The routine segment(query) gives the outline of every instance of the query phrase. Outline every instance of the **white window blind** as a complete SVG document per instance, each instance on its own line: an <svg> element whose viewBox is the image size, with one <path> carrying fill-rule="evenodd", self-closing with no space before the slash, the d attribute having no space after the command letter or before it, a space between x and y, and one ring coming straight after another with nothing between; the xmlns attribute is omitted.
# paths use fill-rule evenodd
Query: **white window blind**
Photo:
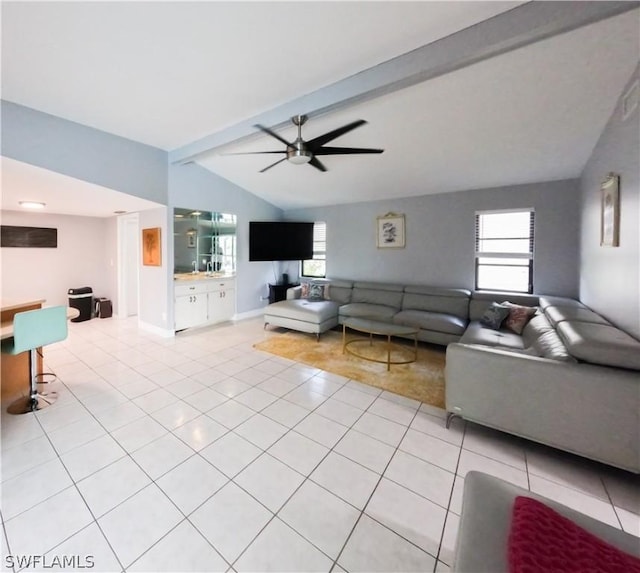
<svg viewBox="0 0 640 573"><path fill-rule="evenodd" d="M475 274L476 290L494 290L529 293L533 292L534 233L535 215L533 209L514 211L489 211L477 212L475 218Z"/></svg>
<svg viewBox="0 0 640 573"><path fill-rule="evenodd" d="M302 276L317 277L326 277L326 222L315 222L313 232L313 259L302 261Z"/></svg>

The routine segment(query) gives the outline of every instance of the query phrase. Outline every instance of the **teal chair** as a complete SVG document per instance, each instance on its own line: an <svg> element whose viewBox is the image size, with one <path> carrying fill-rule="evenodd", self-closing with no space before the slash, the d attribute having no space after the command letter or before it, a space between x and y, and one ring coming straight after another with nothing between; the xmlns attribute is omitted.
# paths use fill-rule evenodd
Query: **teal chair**
<svg viewBox="0 0 640 573"><path fill-rule="evenodd" d="M63 340L67 337L68 328L67 323L67 314L65 306L56 306L17 313L13 318L13 338L2 341L2 353L15 355L29 350L29 362L30 374L29 395L21 397L10 405L7 410L10 414L21 414L43 409L55 402L57 398L57 393L52 391L39 393L37 386L38 381L37 362L37 348Z"/></svg>

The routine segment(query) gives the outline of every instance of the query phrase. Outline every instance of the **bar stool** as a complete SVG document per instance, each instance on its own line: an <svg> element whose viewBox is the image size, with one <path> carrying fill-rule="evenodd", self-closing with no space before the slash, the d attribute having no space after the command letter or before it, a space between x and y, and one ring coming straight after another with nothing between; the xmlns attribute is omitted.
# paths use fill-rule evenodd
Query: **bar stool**
<svg viewBox="0 0 640 573"><path fill-rule="evenodd" d="M29 351L29 395L22 397L15 401L8 407L7 412L11 414L21 414L43 409L55 402L57 398L57 392L52 391L39 393L37 387L37 348L63 340L67 337L67 314L65 306L54 306L15 314L13 318L13 338L2 341L2 352L13 355Z"/></svg>

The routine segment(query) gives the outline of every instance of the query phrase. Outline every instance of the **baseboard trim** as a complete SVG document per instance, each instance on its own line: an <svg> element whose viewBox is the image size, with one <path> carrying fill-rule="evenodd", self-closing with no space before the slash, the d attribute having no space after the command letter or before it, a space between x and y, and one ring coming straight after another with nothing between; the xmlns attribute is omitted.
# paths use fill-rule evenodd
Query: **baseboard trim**
<svg viewBox="0 0 640 573"><path fill-rule="evenodd" d="M264 308L260 308L237 314L233 318L234 321L237 321L245 319L258 317L263 316L264 312Z"/></svg>
<svg viewBox="0 0 640 573"><path fill-rule="evenodd" d="M175 331L159 327L143 321L139 319L138 326L140 329L165 338L170 338L175 336Z"/></svg>

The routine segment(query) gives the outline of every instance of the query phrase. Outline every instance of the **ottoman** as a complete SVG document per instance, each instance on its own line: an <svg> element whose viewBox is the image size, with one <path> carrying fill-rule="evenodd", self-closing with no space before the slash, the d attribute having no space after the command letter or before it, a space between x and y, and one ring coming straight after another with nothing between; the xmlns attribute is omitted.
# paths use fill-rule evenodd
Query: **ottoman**
<svg viewBox="0 0 640 573"><path fill-rule="evenodd" d="M314 333L319 340L320 334L338 325L338 302L326 300L318 301L310 301L306 299L289 299L268 305L264 312L264 320L265 326L270 325L296 330L307 333Z"/></svg>

